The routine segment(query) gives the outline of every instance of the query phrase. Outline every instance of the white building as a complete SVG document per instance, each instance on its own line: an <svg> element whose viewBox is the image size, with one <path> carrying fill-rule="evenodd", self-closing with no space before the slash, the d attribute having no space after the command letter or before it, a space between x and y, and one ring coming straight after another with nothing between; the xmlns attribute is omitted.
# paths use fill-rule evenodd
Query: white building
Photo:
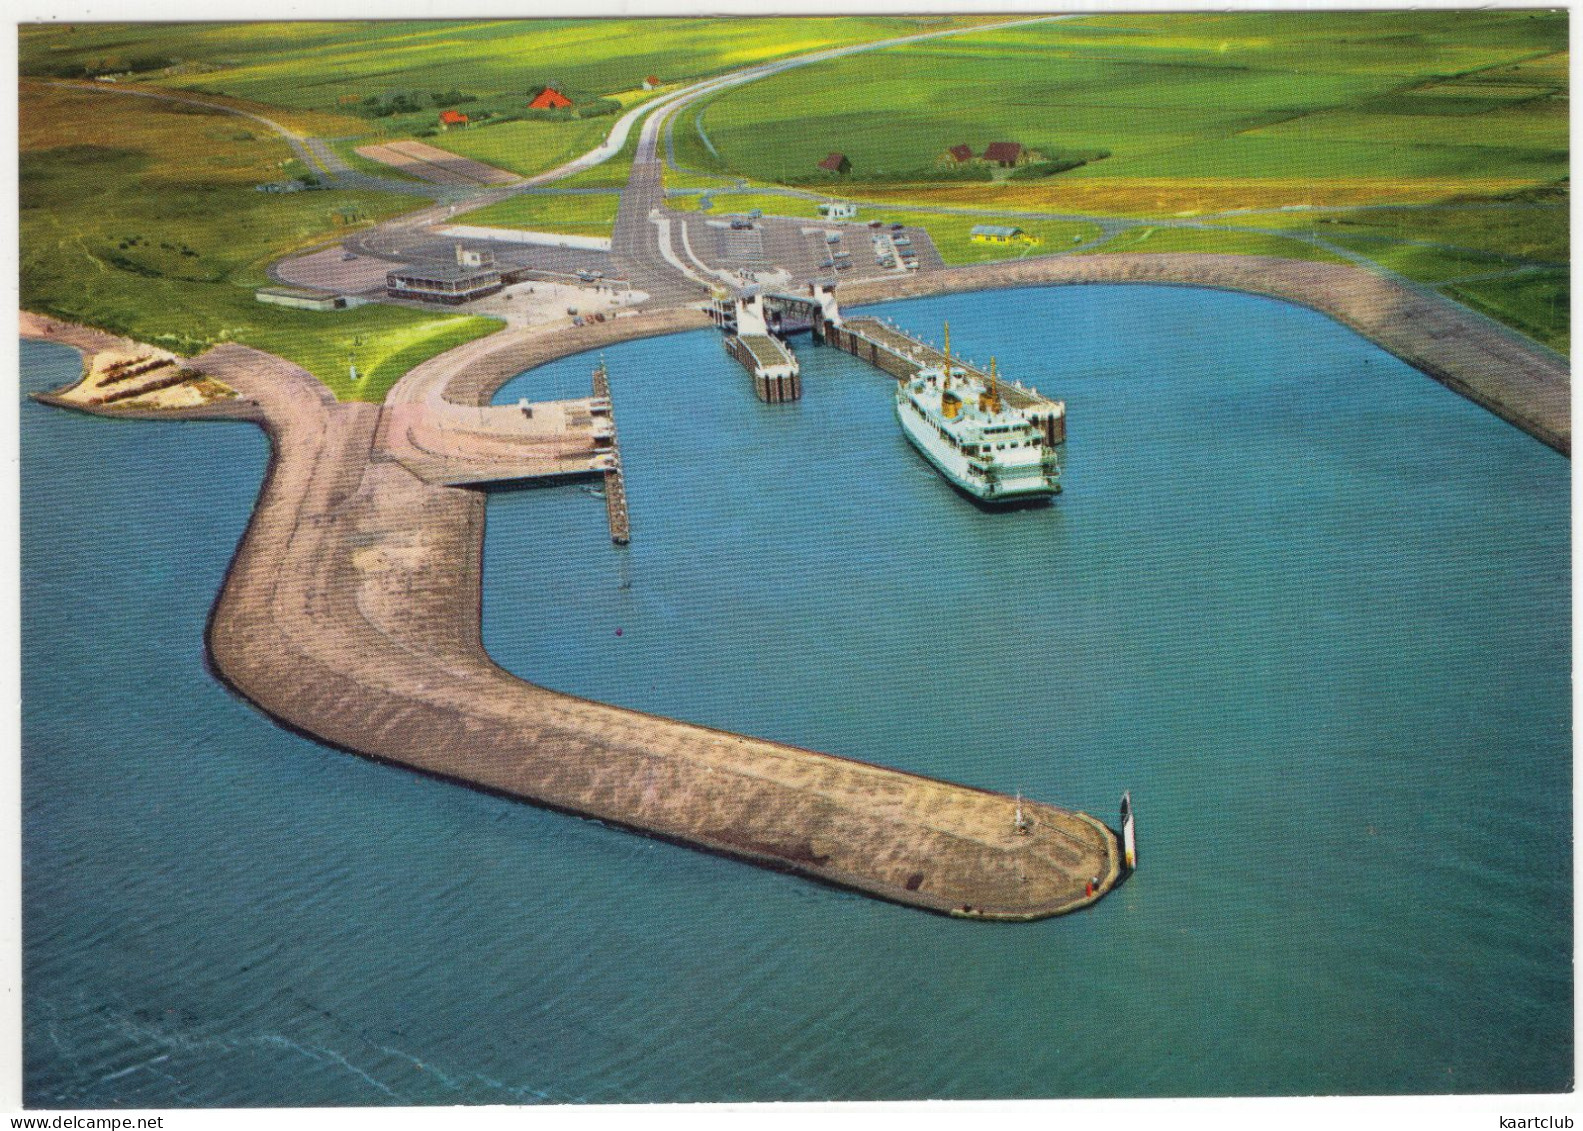
<svg viewBox="0 0 1583 1131"><path fill-rule="evenodd" d="M821 218L833 220L843 220L855 218L859 212L856 204L849 202L827 201L819 203L818 210Z"/></svg>

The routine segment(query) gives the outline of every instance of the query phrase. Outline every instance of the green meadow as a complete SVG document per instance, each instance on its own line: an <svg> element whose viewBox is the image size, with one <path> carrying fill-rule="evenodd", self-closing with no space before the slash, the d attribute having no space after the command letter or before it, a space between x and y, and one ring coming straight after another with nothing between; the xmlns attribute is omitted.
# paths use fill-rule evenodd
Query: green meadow
<svg viewBox="0 0 1583 1131"><path fill-rule="evenodd" d="M23 74L39 74L73 65L117 67L143 61L166 61L172 73L147 72L166 85L228 94L284 106L335 109L384 91L463 91L477 95L518 94L545 84L577 93L608 94L637 90L650 74L669 84L820 48L984 21L985 17L863 17L544 20L344 21L208 24L32 24L18 29Z"/></svg>
<svg viewBox="0 0 1583 1131"><path fill-rule="evenodd" d="M1550 343L1565 341L1566 302L1546 301L1544 319L1522 313L1539 284L1565 291L1565 276L1526 273L1511 281L1453 282L1517 265L1565 264L1570 256L1565 205L1569 172L1567 16L1557 10L1426 11L1112 14L998 28L821 63L725 92L680 114L673 128L678 162L701 173L789 185L865 203L1164 219L1199 216L1236 226L1275 228L1319 237L1450 293ZM1301 238L1142 225L1094 250L1196 250L1339 258ZM1088 156L1087 164L1054 175L964 179L943 173L946 148L965 143L980 153L991 141L1014 141L1048 156ZM949 221L922 214L949 262L967 261ZM850 174L821 174L816 163L833 151L848 156ZM1546 200L1555 207L1478 207L1522 197Z"/></svg>
<svg viewBox="0 0 1583 1131"><path fill-rule="evenodd" d="M411 364L499 327L496 320L379 306L325 313L289 310L256 302L252 289L267 282L266 265L289 251L332 239L348 229L412 207L410 198L340 191L268 194L255 191L255 184L280 179L292 152L277 136L228 115L136 98L24 85L20 121L20 298L24 307L192 353L221 341L236 341L280 354L314 372L343 398L378 400ZM355 349L362 380L349 381L348 359Z"/></svg>
<svg viewBox="0 0 1583 1131"><path fill-rule="evenodd" d="M1505 277L1455 283L1441 288L1449 296L1566 354L1570 347L1569 313L1570 303L1570 277L1568 269L1514 273Z"/></svg>
<svg viewBox="0 0 1583 1131"><path fill-rule="evenodd" d="M1018 187L1052 196L1084 181L1242 181L1232 191L1256 197L1291 191L1285 182L1368 181L1385 198L1399 181L1546 182L1567 176L1566 69L1554 56L1566 48L1565 14L1521 11L1429 11L1117 15L990 30L818 64L725 92L677 125L677 141L691 167L784 183L818 176L815 164L832 150L849 156L853 182L928 174L950 145L1016 141L1047 154L1109 151L1110 157ZM717 158L697 134L699 116Z"/></svg>
<svg viewBox="0 0 1583 1131"><path fill-rule="evenodd" d="M608 238L612 232L620 197L614 193L560 195L528 192L469 213L460 218L465 224L552 232Z"/></svg>
<svg viewBox="0 0 1583 1131"><path fill-rule="evenodd" d="M424 140L428 143L487 164L526 176L556 167L592 149L600 143L616 119L607 117L561 121L515 121L449 130Z"/></svg>
<svg viewBox="0 0 1583 1131"><path fill-rule="evenodd" d="M1079 220L1007 219L1044 239L1034 250L972 243L969 228L1007 212L1124 217L1137 224L1092 251L1195 250L1335 259L1322 244L1371 259L1564 349L1568 339L1568 16L1556 10L1448 10L1105 14L982 30L811 65L720 93L677 114L672 131L681 172L667 173L667 188L712 188L713 209L814 217L816 201L754 190L778 184L861 203L864 216L926 225L948 264L1054 251L1098 237L1098 226ZM752 63L830 46L997 19L823 18L323 22L282 24L30 25L18 29L24 75L129 67L143 80L280 109L278 117L343 132L336 145L358 169L396 174L350 153L357 140L422 134L428 142L526 176L591 149L615 120L611 115L500 121L432 134L436 110L360 117L363 99L462 92L461 110L515 116L528 90L547 83L585 100L643 101L642 79L651 73L670 86ZM84 197L29 209L30 192L69 179L69 162L24 153L24 291L131 319L142 295L173 286L245 288L273 255L413 206L413 199L326 192L243 199L240 183L215 184L214 170L232 162L262 180L267 165L222 144L182 163L164 144L98 141L94 162L140 161L139 184L158 186L159 201L139 203L119 175ZM607 236L616 196L527 194L469 215L468 222ZM179 306L183 335L243 329L261 341L276 318L302 318L300 354L328 372L338 344L319 356L314 315L233 309L214 296ZM1084 158L1084 165L1048 175L946 171L945 150L962 143L979 153L992 141L1016 141L1054 160ZM630 172L632 142L620 157L557 184L569 188L620 188ZM131 215L152 232L157 211L169 236L124 247L110 220ZM227 194L228 223L177 216L183 208L218 191ZM815 164L833 150L852 161L850 175L821 174ZM1177 228L1150 221L1200 217L1218 230ZM300 171L284 152L272 159L276 178ZM193 254L158 247L181 234ZM698 208L698 196L674 196L672 207ZM395 343L394 323L369 330ZM432 327L389 354L415 349Z"/></svg>
<svg viewBox="0 0 1583 1131"><path fill-rule="evenodd" d="M1128 229L1109 241L1090 250L1091 254L1104 254L1134 252L1163 253L1230 253L1324 262L1349 262L1345 258L1301 239L1253 232L1229 232L1179 227L1139 225Z"/></svg>

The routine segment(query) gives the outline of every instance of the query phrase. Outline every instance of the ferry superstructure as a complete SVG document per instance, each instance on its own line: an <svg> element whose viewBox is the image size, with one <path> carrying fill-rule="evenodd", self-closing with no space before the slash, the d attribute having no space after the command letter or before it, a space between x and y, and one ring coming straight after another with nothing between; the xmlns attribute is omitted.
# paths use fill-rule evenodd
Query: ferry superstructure
<svg viewBox="0 0 1583 1131"><path fill-rule="evenodd" d="M999 389L993 361L987 381L952 363L947 325L943 365L923 368L911 378L898 383L895 401L896 415L909 441L945 477L963 491L984 502L999 503L1053 496L1061 491L1059 461L1048 430L1020 410L1007 405Z"/></svg>

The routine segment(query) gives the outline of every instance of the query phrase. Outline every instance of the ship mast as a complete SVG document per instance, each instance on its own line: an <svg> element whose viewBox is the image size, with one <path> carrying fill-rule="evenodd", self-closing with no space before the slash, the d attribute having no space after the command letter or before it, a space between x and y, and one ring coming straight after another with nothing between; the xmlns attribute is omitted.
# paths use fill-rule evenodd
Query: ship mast
<svg viewBox="0 0 1583 1131"><path fill-rule="evenodd" d="M989 400L990 410L997 413L1002 409L998 391L996 359L992 355L989 377Z"/></svg>
<svg viewBox="0 0 1583 1131"><path fill-rule="evenodd" d="M943 385L943 389L949 389L951 384L951 367L949 321L944 323L944 353L945 357Z"/></svg>

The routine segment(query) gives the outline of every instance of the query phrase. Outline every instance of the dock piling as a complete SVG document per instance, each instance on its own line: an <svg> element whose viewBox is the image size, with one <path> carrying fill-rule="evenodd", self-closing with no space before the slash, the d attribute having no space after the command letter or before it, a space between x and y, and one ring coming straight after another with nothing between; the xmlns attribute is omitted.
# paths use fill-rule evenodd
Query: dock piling
<svg viewBox="0 0 1583 1131"><path fill-rule="evenodd" d="M615 430L614 412L611 408L611 440L608 465L604 472L604 494L611 540L618 545L630 544L630 519L625 494L618 435ZM594 370L592 380L594 397L612 404L606 367L602 359Z"/></svg>

